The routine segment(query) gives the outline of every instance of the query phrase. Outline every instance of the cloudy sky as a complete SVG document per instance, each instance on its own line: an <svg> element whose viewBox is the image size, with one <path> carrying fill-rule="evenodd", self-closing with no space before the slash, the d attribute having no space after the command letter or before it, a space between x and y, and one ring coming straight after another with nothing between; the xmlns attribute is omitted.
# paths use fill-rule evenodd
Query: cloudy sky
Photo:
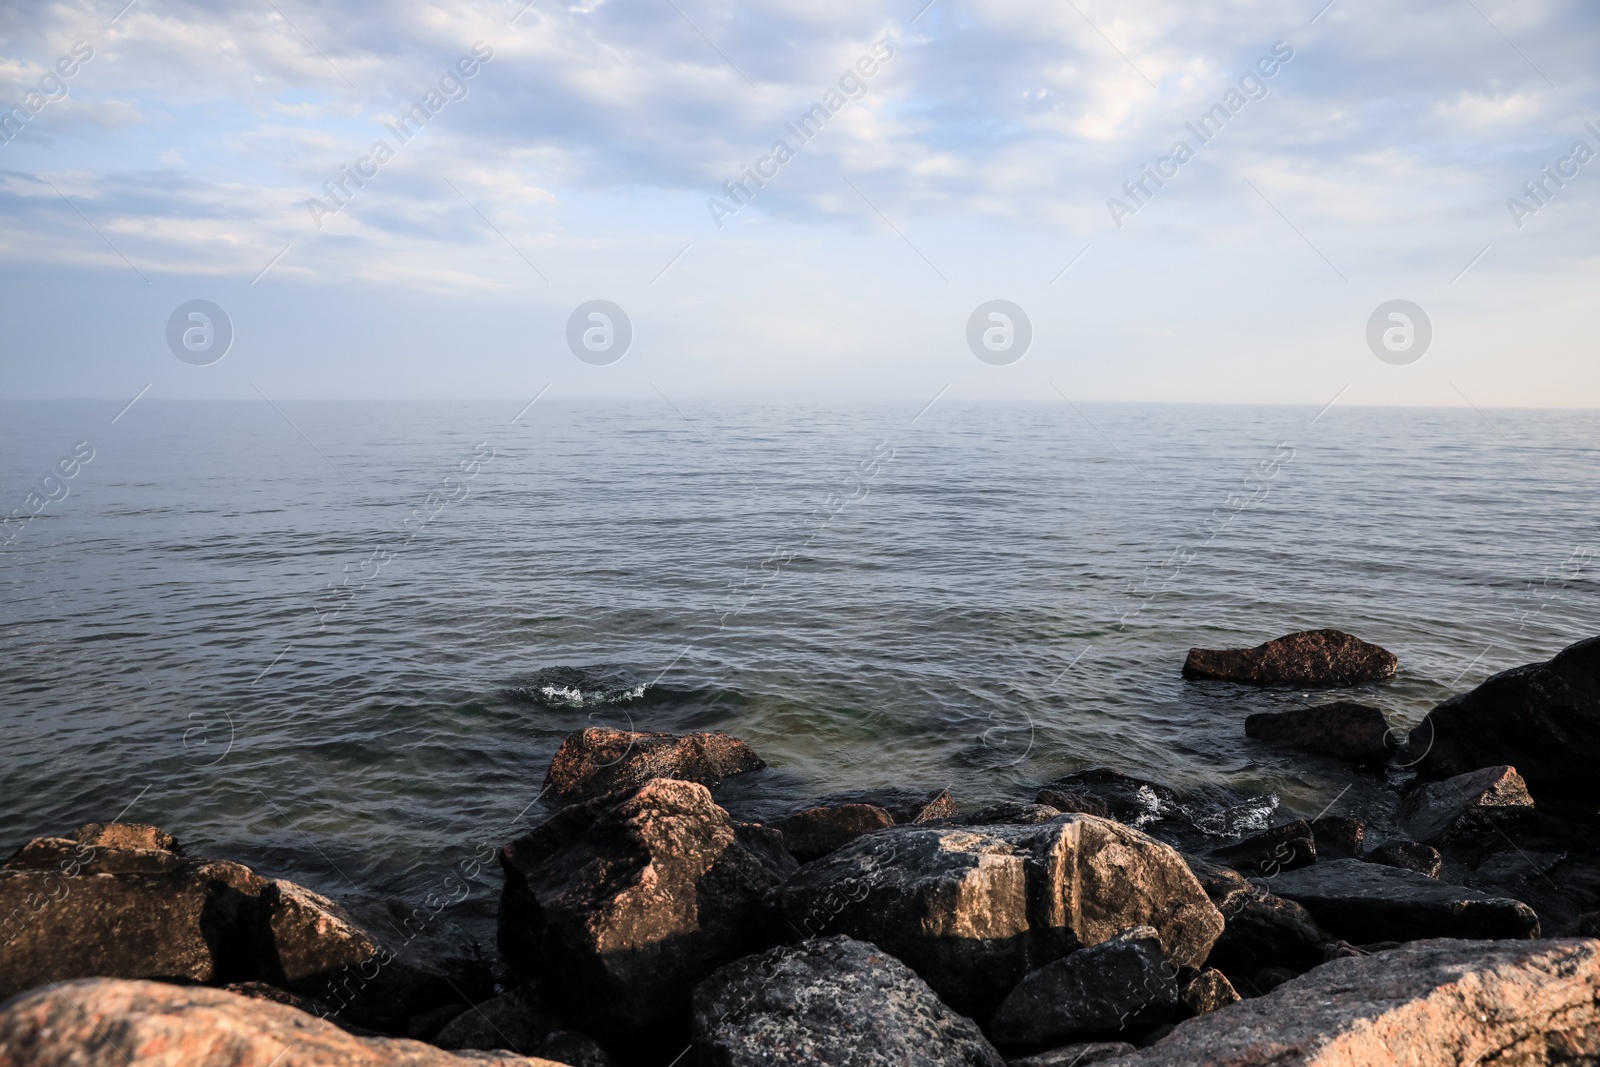
<svg viewBox="0 0 1600 1067"><path fill-rule="evenodd" d="M99 0L0 7L0 105L11 109L0 146L0 396L187 397L528 397L551 382L570 395L741 394L928 397L947 382L974 396L1124 400L1595 406L1600 403L1596 224L1600 217L1600 10L1581 0L1327 0L1227 3L940 0L772 0L468 0L464 2ZM223 308L234 335L225 358L207 367L178 360L166 337L173 311L197 298ZM594 366L569 350L568 318L594 298L623 308L634 336L620 361ZM995 298L1022 308L1033 336L1022 358L996 366L973 355L967 320ZM1373 312L1397 298L1421 307L1432 338L1421 358L1379 359L1367 335ZM736 200L727 190L754 168L768 176Z"/></svg>

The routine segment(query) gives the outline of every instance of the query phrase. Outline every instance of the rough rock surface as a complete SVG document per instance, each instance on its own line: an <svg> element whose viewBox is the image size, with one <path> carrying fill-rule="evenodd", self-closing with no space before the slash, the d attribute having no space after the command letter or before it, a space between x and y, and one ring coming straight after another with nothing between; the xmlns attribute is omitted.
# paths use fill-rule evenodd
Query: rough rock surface
<svg viewBox="0 0 1600 1067"><path fill-rule="evenodd" d="M704 733L681 735L625 731L591 726L568 735L553 758L544 781L547 788L563 800L581 800L636 788L651 779L672 779L712 786L734 775L763 768L765 764L745 742L728 734Z"/></svg>
<svg viewBox="0 0 1600 1067"><path fill-rule="evenodd" d="M838 936L773 949L722 967L695 990L693 1002L694 1041L706 1063L724 1067L795 1067L847 1063L861 1067L958 1067L1002 1067L1003 1061L972 1021L946 1008L922 980L901 962L870 944Z"/></svg>
<svg viewBox="0 0 1600 1067"><path fill-rule="evenodd" d="M1038 826L1002 825L973 828L934 826L898 827L872 834L804 867L768 897L778 935L788 937L840 933L871 942L910 964L955 1010L984 1019L1028 971L1082 946L1097 944L1132 926L1155 926L1169 959L1180 965L1200 965L1222 928L1222 918L1176 851L1122 824L1088 815L1064 815Z"/></svg>
<svg viewBox="0 0 1600 1067"><path fill-rule="evenodd" d="M1321 816L1310 823L1320 858L1356 858L1360 856L1366 834L1366 825L1361 819L1343 816Z"/></svg>
<svg viewBox="0 0 1600 1067"><path fill-rule="evenodd" d="M1338 630L1322 629L1292 633L1252 648L1219 650L1191 648L1182 670L1185 678L1224 680L1260 686L1296 686L1323 687L1356 685L1393 677L1399 663L1392 653Z"/></svg>
<svg viewBox="0 0 1600 1067"><path fill-rule="evenodd" d="M208 988L102 978L72 981L53 989L39 989L6 1003L0 1011L0 1061L8 1067L262 1067L527 1067L560 1067L549 1061L480 1053L470 1060L416 1041L354 1035L291 1006Z"/></svg>
<svg viewBox="0 0 1600 1067"><path fill-rule="evenodd" d="M1053 1046L1071 1041L1140 1033L1173 1020L1179 1013L1178 971L1166 961L1155 929L1137 926L1105 942L1079 950L1027 974L1002 1003L989 1026L991 1037L1001 1047L1032 1048Z"/></svg>
<svg viewBox="0 0 1600 1067"><path fill-rule="evenodd" d="M1311 827L1305 819L1299 819L1213 850L1210 859L1257 877L1271 876L1281 871L1307 866L1316 861L1317 853Z"/></svg>
<svg viewBox="0 0 1600 1067"><path fill-rule="evenodd" d="M1179 978L1179 997L1184 1007L1193 1015L1200 1015L1219 1010L1242 999L1224 973L1216 968L1207 967L1191 975L1183 976Z"/></svg>
<svg viewBox="0 0 1600 1067"><path fill-rule="evenodd" d="M896 824L893 816L885 809L876 805L860 803L814 806L770 824L782 834L785 846L798 861L804 863L828 854L861 835Z"/></svg>
<svg viewBox="0 0 1600 1067"><path fill-rule="evenodd" d="M1006 1060L1007 1067L1084 1067L1113 1060L1136 1051L1136 1046L1126 1042L1095 1042L1091 1043L1075 1043L1033 1055Z"/></svg>
<svg viewBox="0 0 1600 1067"><path fill-rule="evenodd" d="M1600 776L1593 773L1600 760L1600 636L1571 645L1546 662L1526 665L1496 674L1472 690L1439 704L1410 734L1410 750L1423 754L1417 768L1421 774L1444 779L1480 768L1513 764L1535 797L1562 797L1587 803L1600 800Z"/></svg>
<svg viewBox="0 0 1600 1067"><path fill-rule="evenodd" d="M1252 714L1246 718L1245 732L1248 737L1282 744L1303 752L1322 754L1360 763L1383 762L1388 754L1387 740L1390 729L1380 709L1358 703L1342 701L1311 708Z"/></svg>
<svg viewBox="0 0 1600 1067"><path fill-rule="evenodd" d="M84 977L172 978L211 983L255 978L250 943L241 929L240 910L266 883L247 868L232 862L188 859L168 849L142 847L161 833L150 826L120 829L92 824L83 831L85 841L43 837L27 843L0 870L0 1000L44 983ZM133 841L139 848L111 847L107 841Z"/></svg>
<svg viewBox="0 0 1600 1067"><path fill-rule="evenodd" d="M500 946L507 960L526 971L547 976L568 1015L585 1030L606 1033L636 1031L685 1007L693 984L721 964L757 948L757 913L762 895L797 867L774 829L733 823L703 784L656 778L630 794L600 798L565 809L500 851L506 879L499 916Z"/></svg>
<svg viewBox="0 0 1600 1067"><path fill-rule="evenodd" d="M1038 792L1035 799L1036 803L1052 807L1063 813L1078 813L1094 815L1101 817L1111 817L1111 812L1107 803L1097 797L1046 787Z"/></svg>
<svg viewBox="0 0 1600 1067"><path fill-rule="evenodd" d="M1600 942L1577 939L1529 941L1420 941L1378 954L1335 960L1269 994L1181 1024L1161 1042L1116 1062L1118 1067L1247 1067L1352 1067L1371 1064L1404 1064L1408 1067L1459 1067L1464 1064L1528 1067L1593 1064L1600 1055Z"/></svg>
<svg viewBox="0 0 1600 1067"><path fill-rule="evenodd" d="M1438 844L1453 836L1485 829L1513 830L1533 812L1533 801L1523 780L1514 767L1497 765L1464 773L1441 781L1420 784L1405 795L1398 811L1401 828L1415 840L1427 844Z"/></svg>
<svg viewBox="0 0 1600 1067"><path fill-rule="evenodd" d="M1413 841L1392 841L1371 850L1361 857L1364 861L1413 871L1436 880L1442 871L1443 861L1441 853L1433 847Z"/></svg>
<svg viewBox="0 0 1600 1067"><path fill-rule="evenodd" d="M946 789L922 789L885 787L835 794L824 798L822 804L862 803L875 805L888 811L896 824L916 824L938 819L953 818L959 814L952 794Z"/></svg>
<svg viewBox="0 0 1600 1067"><path fill-rule="evenodd" d="M478 1049L504 1049L532 1056L549 1035L560 1028L560 1021L533 989L523 986L498 995L469 1008L445 1024L432 1039L433 1045L450 1050Z"/></svg>
<svg viewBox="0 0 1600 1067"><path fill-rule="evenodd" d="M173 836L152 825L133 823L89 823L79 828L74 835L74 840L80 845L122 850L144 850L169 852L180 856L184 853Z"/></svg>
<svg viewBox="0 0 1600 1067"><path fill-rule="evenodd" d="M1539 922L1531 907L1519 901L1489 895L1469 888L1441 883L1412 871L1356 860L1337 860L1279 874L1268 883L1273 893L1301 903L1324 929L1357 945L1386 940L1404 941L1440 937L1475 938L1529 938L1539 936Z"/></svg>

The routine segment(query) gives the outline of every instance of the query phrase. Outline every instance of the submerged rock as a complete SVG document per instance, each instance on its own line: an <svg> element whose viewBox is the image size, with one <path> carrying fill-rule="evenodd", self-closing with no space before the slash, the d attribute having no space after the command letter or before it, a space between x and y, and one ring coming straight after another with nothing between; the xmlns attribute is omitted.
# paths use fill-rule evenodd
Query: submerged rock
<svg viewBox="0 0 1600 1067"><path fill-rule="evenodd" d="M917 824L938 819L955 818L959 813L953 797L948 789L924 789L889 787L861 790L831 795L823 799L822 804L860 803L873 805L888 810L896 825Z"/></svg>
<svg viewBox="0 0 1600 1067"><path fill-rule="evenodd" d="M1477 769L1509 764L1515 766L1535 797L1562 797L1587 803L1600 799L1600 778L1593 770L1600 761L1600 636L1571 645L1546 662L1526 665L1497 673L1472 690L1437 705L1410 734L1411 749L1423 753L1417 771L1434 778L1447 778Z"/></svg>
<svg viewBox="0 0 1600 1067"><path fill-rule="evenodd" d="M704 1062L724 1067L801 1067L844 1065L855 1067L1003 1067L1002 1059L973 1022L947 1008L910 968L873 945L837 935L776 948L726 965L697 987L693 1000L694 1042Z"/></svg>
<svg viewBox="0 0 1600 1067"><path fill-rule="evenodd" d="M1532 908L1519 901L1485 894L1469 888L1441 883L1412 871L1355 860L1338 860L1282 873L1270 881L1272 892L1300 903L1314 916L1318 924L1340 938L1358 944L1389 940L1406 941L1437 937L1476 938L1537 938L1540 924Z"/></svg>
<svg viewBox="0 0 1600 1067"><path fill-rule="evenodd" d="M1293 633L1251 648L1218 650L1194 648L1189 652L1182 671L1185 678L1222 680L1260 686L1298 686L1319 687L1352 686L1393 677L1399 663L1392 653L1336 629L1321 629Z"/></svg>
<svg viewBox="0 0 1600 1067"><path fill-rule="evenodd" d="M1158 820L1178 808L1178 796L1168 787L1105 767L1096 767L1057 778L1046 786L1040 795L1047 791L1090 797L1104 805L1110 817L1136 827Z"/></svg>
<svg viewBox="0 0 1600 1067"><path fill-rule="evenodd" d="M245 1064L299 1067L556 1067L560 1065L510 1054L475 1053L471 1060L414 1040L358 1036L286 1004L240 996L222 990L154 982L98 978L68 982L58 987L33 990L0 1006L0 1055L8 1067L234 1067Z"/></svg>
<svg viewBox="0 0 1600 1067"><path fill-rule="evenodd" d="M720 965L758 947L757 911L762 895L797 867L773 829L734 823L702 784L656 778L630 793L570 806L500 851L506 879L499 916L500 946L507 960L527 972L545 976L566 1013L588 1031L628 1035L686 1008L692 985Z"/></svg>
<svg viewBox="0 0 1600 1067"><path fill-rule="evenodd" d="M782 834L784 843L790 853L802 864L827 855L860 836L896 824L893 817L885 808L861 802L813 807L797 812L770 825Z"/></svg>
<svg viewBox="0 0 1600 1067"><path fill-rule="evenodd" d="M1200 965L1222 928L1222 919L1176 851L1124 825L1087 815L1065 815L1045 824L977 827L904 826L876 832L800 869L768 897L780 937L809 936L838 932L873 943L908 963L957 1011L984 1019L1027 971L1082 946L1097 944L1132 926L1155 927L1168 958L1181 965Z"/></svg>
<svg viewBox="0 0 1600 1067"><path fill-rule="evenodd" d="M1381 711L1377 708L1357 703L1342 701L1311 708L1251 714L1245 721L1245 736L1282 744L1300 751L1326 755L1355 762L1368 763L1385 761L1389 751L1387 744L1390 729Z"/></svg>
<svg viewBox="0 0 1600 1067"><path fill-rule="evenodd" d="M1541 941L1436 941L1417 942L1373 955L1337 959L1267 995L1183 1023L1157 1044L1118 1061L1118 1067L1193 1067L1210 1064L1316 1067L1403 1063L1417 1067L1457 1067L1462 1064L1577 1065L1593 1062L1600 1040L1600 943L1589 940Z"/></svg>
<svg viewBox="0 0 1600 1067"><path fill-rule="evenodd" d="M553 757L545 781L546 788L563 800L580 800L633 789L652 779L673 779L713 786L731 776L765 767L764 763L744 741L723 733L674 734L633 732L592 726L569 734Z"/></svg>
<svg viewBox="0 0 1600 1067"><path fill-rule="evenodd" d="M1178 970L1165 960L1156 930L1138 926L1099 944L1079 950L1027 974L1000 1005L989 1028L992 1038L1001 1046L1032 1048L1119 1034L1139 1034L1173 1020L1179 1013Z"/></svg>
<svg viewBox="0 0 1600 1067"><path fill-rule="evenodd" d="M1366 862L1414 871L1429 878L1437 879L1442 871L1443 860L1440 852L1430 846L1413 841L1393 841L1371 850L1361 857Z"/></svg>
<svg viewBox="0 0 1600 1067"><path fill-rule="evenodd" d="M1406 794L1400 805L1399 816L1402 829L1418 842L1437 845L1451 836L1482 830L1513 829L1533 813L1534 804L1525 784L1515 768L1504 764L1467 772L1441 781L1421 784Z"/></svg>

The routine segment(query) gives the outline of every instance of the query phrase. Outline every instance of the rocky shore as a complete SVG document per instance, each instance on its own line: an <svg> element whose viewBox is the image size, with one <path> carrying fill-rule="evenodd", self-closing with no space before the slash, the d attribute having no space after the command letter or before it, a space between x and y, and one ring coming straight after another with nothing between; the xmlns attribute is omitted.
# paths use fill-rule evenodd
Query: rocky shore
<svg viewBox="0 0 1600 1067"><path fill-rule="evenodd" d="M1058 1067L1188 1065L1600 1065L1600 775L1600 637L1447 700L1408 733L1391 728L1378 709L1339 699L1245 721L1242 736L1344 761L1394 788L1395 818L1289 818L1243 837L1200 832L1171 788L1109 767L1084 768L977 811L947 791L906 784L815 799L766 824L741 821L717 802L722 784L766 767L747 743L725 734L667 735L589 728L566 737L545 775L551 816L502 848L497 944L481 946L435 918L439 908L355 897L336 900L226 859L191 857L175 837L150 825L96 824L22 844L0 871L0 1067L566 1064L575 1067L866 1065ZM1339 688L1392 677L1396 657L1347 634L1319 629L1239 650L1191 650L1183 670L1195 685Z"/></svg>

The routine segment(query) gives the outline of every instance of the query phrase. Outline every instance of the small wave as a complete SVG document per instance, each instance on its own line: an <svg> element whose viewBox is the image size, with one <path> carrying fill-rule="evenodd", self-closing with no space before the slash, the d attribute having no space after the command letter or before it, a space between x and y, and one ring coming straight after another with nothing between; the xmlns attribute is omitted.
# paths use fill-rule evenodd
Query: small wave
<svg viewBox="0 0 1600 1067"><path fill-rule="evenodd" d="M1266 830L1280 802L1279 797L1273 794L1251 797L1243 802L1220 810L1199 814L1186 810L1190 823L1204 834L1220 837L1234 838Z"/></svg>
<svg viewBox="0 0 1600 1067"><path fill-rule="evenodd" d="M620 671L566 667L553 667L539 670L529 677L508 687L507 692L511 698L550 707L573 708L621 705L642 699L649 688L648 683L638 683Z"/></svg>

